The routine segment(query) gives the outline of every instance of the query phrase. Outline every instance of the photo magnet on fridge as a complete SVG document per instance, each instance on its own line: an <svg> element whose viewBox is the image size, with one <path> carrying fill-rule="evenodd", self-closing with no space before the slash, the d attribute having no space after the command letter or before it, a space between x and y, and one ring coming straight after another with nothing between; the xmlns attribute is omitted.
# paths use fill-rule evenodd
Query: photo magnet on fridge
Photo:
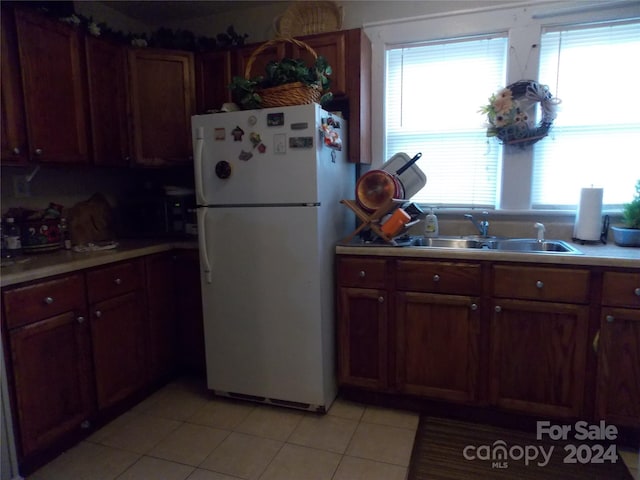
<svg viewBox="0 0 640 480"><path fill-rule="evenodd" d="M214 133L214 137L216 141L220 141L225 139L226 133L225 128L215 128Z"/></svg>
<svg viewBox="0 0 640 480"><path fill-rule="evenodd" d="M280 113L273 113L267 114L267 124L269 127L276 126L280 126L284 125L284 113L278 112Z"/></svg>
<svg viewBox="0 0 640 480"><path fill-rule="evenodd" d="M309 148L313 147L313 137L289 137L289 148Z"/></svg>

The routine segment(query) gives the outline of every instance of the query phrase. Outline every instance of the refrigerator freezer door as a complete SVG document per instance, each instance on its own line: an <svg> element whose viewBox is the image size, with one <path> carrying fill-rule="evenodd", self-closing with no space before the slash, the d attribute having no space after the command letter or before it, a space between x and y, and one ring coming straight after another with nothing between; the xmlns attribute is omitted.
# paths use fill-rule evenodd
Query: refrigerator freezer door
<svg viewBox="0 0 640 480"><path fill-rule="evenodd" d="M346 148L339 152L334 152L324 144L320 130L322 116L330 115L316 104L299 106L195 116L192 119L196 182L199 205L301 204L318 202L320 191L317 172L324 168L341 169L344 164L343 155ZM243 132L236 137L232 134L237 128ZM346 138L346 122L342 121L344 136ZM254 145L255 139L259 137L259 146Z"/></svg>
<svg viewBox="0 0 640 480"><path fill-rule="evenodd" d="M329 405L335 396L335 386L331 386L333 375L333 336L326 327L332 328L333 306L331 297L326 291L332 283L322 265L331 260L318 252L326 247L318 233L320 207L236 207L232 208L208 208L199 229L205 230L207 254L212 272L212 282L208 283L203 272L202 284L208 385L212 390L313 405Z"/></svg>

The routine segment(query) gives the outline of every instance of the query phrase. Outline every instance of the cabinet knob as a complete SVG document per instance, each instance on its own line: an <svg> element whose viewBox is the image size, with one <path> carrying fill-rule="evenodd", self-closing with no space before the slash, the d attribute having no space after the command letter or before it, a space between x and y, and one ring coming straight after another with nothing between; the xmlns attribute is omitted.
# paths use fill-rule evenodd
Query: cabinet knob
<svg viewBox="0 0 640 480"><path fill-rule="evenodd" d="M433 277L433 281L435 282L439 282L440 280L440 276L437 274L436 273Z"/></svg>
<svg viewBox="0 0 640 480"><path fill-rule="evenodd" d="M114 282L116 285L120 285L122 284L122 280L120 278L116 278L114 281Z"/></svg>
<svg viewBox="0 0 640 480"><path fill-rule="evenodd" d="M95 313L96 318L101 318L102 314L102 312L98 310Z"/></svg>
<svg viewBox="0 0 640 480"><path fill-rule="evenodd" d="M380 303L384 303L384 298L385 297L381 296L379 297L378 298L378 302Z"/></svg>
<svg viewBox="0 0 640 480"><path fill-rule="evenodd" d="M640 286L638 289L637 287L634 291L634 292L636 296L640 296Z"/></svg>
<svg viewBox="0 0 640 480"><path fill-rule="evenodd" d="M20 148L16 147L15 146L12 150L12 153L15 155L19 155L21 152Z"/></svg>
<svg viewBox="0 0 640 480"><path fill-rule="evenodd" d="M77 322L81 324L84 323L85 319L86 318L82 316L78 316L77 318Z"/></svg>
<svg viewBox="0 0 640 480"><path fill-rule="evenodd" d="M360 271L359 274L358 274L360 278L364 278L366 275L365 271Z"/></svg>
<svg viewBox="0 0 640 480"><path fill-rule="evenodd" d="M91 426L91 422L88 420L84 420L86 421L82 421L80 425L81 429L89 429Z"/></svg>
<svg viewBox="0 0 640 480"><path fill-rule="evenodd" d="M478 309L478 305L475 303L474 303L470 305L470 309L473 311L476 311Z"/></svg>
<svg viewBox="0 0 640 480"><path fill-rule="evenodd" d="M34 154L39 156L43 154L43 150L39 148L36 148L34 152L34 153L36 153Z"/></svg>
<svg viewBox="0 0 640 480"><path fill-rule="evenodd" d="M48 296L44 298L44 303L48 305L52 304L54 301L54 299L53 298Z"/></svg>
<svg viewBox="0 0 640 480"><path fill-rule="evenodd" d="M544 284L542 281L538 280L536 283L536 287L539 289L543 288Z"/></svg>
<svg viewBox="0 0 640 480"><path fill-rule="evenodd" d="M613 323L615 319L614 316L610 315L608 315L605 317L607 322L609 323Z"/></svg>
<svg viewBox="0 0 640 480"><path fill-rule="evenodd" d="M496 313L500 313L502 309L501 306L498 305L497 307L496 305L494 309Z"/></svg>

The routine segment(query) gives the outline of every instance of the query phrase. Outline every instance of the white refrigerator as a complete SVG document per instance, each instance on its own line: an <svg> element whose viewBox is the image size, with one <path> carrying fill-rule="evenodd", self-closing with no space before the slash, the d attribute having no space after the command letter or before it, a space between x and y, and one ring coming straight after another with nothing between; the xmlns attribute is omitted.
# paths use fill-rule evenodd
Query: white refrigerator
<svg viewBox="0 0 640 480"><path fill-rule="evenodd" d="M352 213L339 200L353 196L355 181L354 165L346 161L346 122L315 104L298 106L192 116L196 194L208 388L217 394L321 412L327 411L336 395L335 361L334 244L353 229L355 221Z"/></svg>

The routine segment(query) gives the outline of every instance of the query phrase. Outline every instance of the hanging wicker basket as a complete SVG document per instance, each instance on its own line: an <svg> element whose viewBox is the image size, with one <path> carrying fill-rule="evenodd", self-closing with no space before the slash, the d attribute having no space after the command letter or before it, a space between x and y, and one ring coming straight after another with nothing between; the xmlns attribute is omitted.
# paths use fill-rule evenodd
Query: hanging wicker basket
<svg viewBox="0 0 640 480"><path fill-rule="evenodd" d="M301 82L294 82L292 83L261 89L257 91L261 98L261 106L264 108L289 106L309 104L320 101L322 93L319 86L307 85ZM266 49L271 46L278 43L292 43L307 50L313 56L314 60L317 59L317 53L308 45L302 41L291 38L276 38L261 45L252 53L245 68L245 78L249 81L251 74L251 69L257 56Z"/></svg>
<svg viewBox="0 0 640 480"><path fill-rule="evenodd" d="M278 37L294 37L332 31L340 30L342 26L342 8L333 1L320 1L306 0L292 3L281 16L277 17L274 23L274 29Z"/></svg>

